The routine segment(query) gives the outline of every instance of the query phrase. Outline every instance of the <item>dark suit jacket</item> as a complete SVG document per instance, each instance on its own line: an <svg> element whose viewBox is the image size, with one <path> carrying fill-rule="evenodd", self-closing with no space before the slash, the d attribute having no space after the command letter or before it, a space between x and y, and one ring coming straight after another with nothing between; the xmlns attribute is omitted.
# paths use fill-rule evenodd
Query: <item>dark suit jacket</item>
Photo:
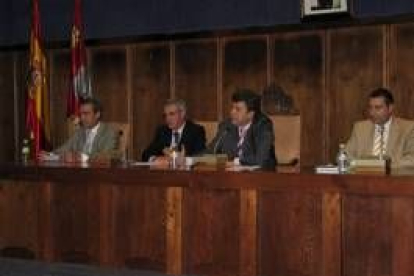
<svg viewBox="0 0 414 276"><path fill-rule="evenodd" d="M273 125L270 119L263 114L257 114L246 134L242 147L242 155L239 162L243 165L258 165L265 169L274 170L277 163L275 155L274 142L274 136ZM239 140L238 127L232 123L228 118L219 125L217 134L207 149L209 153L223 153L228 155L229 159L233 159L237 157L237 145Z"/></svg>
<svg viewBox="0 0 414 276"><path fill-rule="evenodd" d="M192 156L200 153L205 150L205 146L206 140L204 127L187 120L180 139L179 148L183 145L187 156ZM142 155L142 161L148 161L151 156L163 156L163 149L169 147L172 139L172 130L165 125L163 125L157 128L154 139L150 144L144 151Z"/></svg>

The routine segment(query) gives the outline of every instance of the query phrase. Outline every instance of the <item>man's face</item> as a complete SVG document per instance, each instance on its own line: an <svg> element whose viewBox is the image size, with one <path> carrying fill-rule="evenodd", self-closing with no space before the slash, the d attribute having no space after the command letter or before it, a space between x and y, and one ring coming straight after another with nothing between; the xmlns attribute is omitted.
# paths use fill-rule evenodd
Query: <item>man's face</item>
<svg viewBox="0 0 414 276"><path fill-rule="evenodd" d="M251 122L253 118L254 114L254 112L252 111L248 111L247 107L245 102L241 101L239 102L232 102L232 108L231 106L230 116L232 123L238 126L244 126Z"/></svg>
<svg viewBox="0 0 414 276"><path fill-rule="evenodd" d="M375 124L379 124L381 125L387 122L391 116L393 111L393 104L387 105L384 98L382 97L377 97L375 98L371 98L369 99L368 110L370 120Z"/></svg>
<svg viewBox="0 0 414 276"><path fill-rule="evenodd" d="M170 105L166 105L164 108L164 114L165 122L170 129L173 130L177 130L181 127L184 122L185 118L185 116L184 112L179 109L176 105L172 104Z"/></svg>
<svg viewBox="0 0 414 276"><path fill-rule="evenodd" d="M100 116L100 112L95 113L92 104L84 104L80 106L80 118L82 126L83 126L86 128L92 128L99 122Z"/></svg>

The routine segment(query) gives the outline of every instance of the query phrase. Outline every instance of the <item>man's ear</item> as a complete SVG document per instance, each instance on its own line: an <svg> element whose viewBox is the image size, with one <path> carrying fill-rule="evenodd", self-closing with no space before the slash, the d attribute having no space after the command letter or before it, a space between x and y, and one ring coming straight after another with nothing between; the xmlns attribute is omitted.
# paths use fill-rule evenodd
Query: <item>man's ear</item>
<svg viewBox="0 0 414 276"><path fill-rule="evenodd" d="M96 114L97 117L100 121L101 117L101 114L99 110Z"/></svg>

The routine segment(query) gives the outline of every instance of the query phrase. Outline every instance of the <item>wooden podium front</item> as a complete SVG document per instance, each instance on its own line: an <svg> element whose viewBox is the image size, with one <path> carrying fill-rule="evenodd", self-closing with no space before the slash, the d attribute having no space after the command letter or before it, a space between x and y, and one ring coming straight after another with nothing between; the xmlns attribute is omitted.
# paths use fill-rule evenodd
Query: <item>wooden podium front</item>
<svg viewBox="0 0 414 276"><path fill-rule="evenodd" d="M152 170L147 168L121 167L83 167L54 165L26 166L3 164L0 168L0 255L49 261L83 263L107 267L125 267L163 272L175 275L185 274L200 275L274 275L291 276L306 275L323 276L414 275L414 176L352 175L317 175L305 172L294 174L263 172L187 171Z"/></svg>

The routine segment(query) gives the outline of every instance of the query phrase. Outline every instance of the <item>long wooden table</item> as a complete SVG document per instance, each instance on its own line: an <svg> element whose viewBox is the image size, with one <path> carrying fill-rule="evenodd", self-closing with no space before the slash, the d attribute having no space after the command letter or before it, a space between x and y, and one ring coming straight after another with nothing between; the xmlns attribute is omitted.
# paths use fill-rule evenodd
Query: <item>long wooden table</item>
<svg viewBox="0 0 414 276"><path fill-rule="evenodd" d="M0 254L21 257L33 257L40 260L85 263L103 266L146 269L175 274L216 275L311 276L369 276L374 275L407 276L414 275L414 176L350 175L317 175L305 172L292 174L264 172L186 171L173 171L131 167L88 167L53 165L29 166L2 164L0 170Z"/></svg>

